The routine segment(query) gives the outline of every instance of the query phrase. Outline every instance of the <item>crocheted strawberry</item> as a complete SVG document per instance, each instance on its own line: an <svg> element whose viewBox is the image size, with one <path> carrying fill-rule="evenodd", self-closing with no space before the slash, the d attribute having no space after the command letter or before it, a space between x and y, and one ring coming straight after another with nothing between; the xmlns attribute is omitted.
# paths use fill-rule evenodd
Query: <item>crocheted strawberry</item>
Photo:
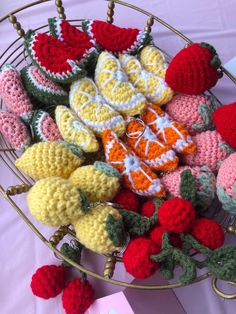
<svg viewBox="0 0 236 314"><path fill-rule="evenodd" d="M136 212L138 211L139 203L139 201L137 195L131 191L127 189L122 189L115 197L112 202L115 203L116 203L124 207L124 209Z"/></svg>
<svg viewBox="0 0 236 314"><path fill-rule="evenodd" d="M198 218L200 219L196 219L193 227L191 233L195 238L198 241L205 246L211 249L212 250L214 250L222 246L224 242L224 231L222 227L217 223L213 220L206 218Z"/></svg>
<svg viewBox="0 0 236 314"><path fill-rule="evenodd" d="M155 210L155 203L151 200L148 201L144 203L143 204L141 209L141 213L142 215L147 217L149 218L154 214Z"/></svg>
<svg viewBox="0 0 236 314"><path fill-rule="evenodd" d="M149 235L149 238L154 241L157 245L161 247L162 246L163 238L164 233L167 231L165 227L161 226L155 226L151 231ZM170 239L170 244L174 246L175 247L181 248L182 246L182 242L179 235L177 234L171 234Z"/></svg>
<svg viewBox="0 0 236 314"><path fill-rule="evenodd" d="M126 271L136 278L144 279L150 277L158 269L159 265L155 262L150 259L151 255L160 253L161 249L155 242L147 238L142 237L138 237L130 241L123 255L123 260Z"/></svg>
<svg viewBox="0 0 236 314"><path fill-rule="evenodd" d="M195 43L183 49L174 57L169 66L166 72L165 80L167 83L174 91L191 95L192 94L200 94L216 85L219 77L217 69L221 66L221 62L215 49L210 45L206 43Z"/></svg>
<svg viewBox="0 0 236 314"><path fill-rule="evenodd" d="M235 102L228 105L223 106L217 109L213 114L213 118L215 125L216 129L224 140L230 145L235 148L236 148L236 130L235 126L236 122L236 102Z"/></svg>
<svg viewBox="0 0 236 314"><path fill-rule="evenodd" d="M66 272L64 267L62 266L50 265L46 265L41 267L36 271L32 277L31 286L31 287L33 294L41 298L47 299L56 297L63 289L65 285L65 278Z"/></svg>
<svg viewBox="0 0 236 314"><path fill-rule="evenodd" d="M90 283L86 280L76 279L70 282L63 291L62 300L63 307L66 313L67 314L84 314L85 312L91 305L94 301L94 290Z"/></svg>

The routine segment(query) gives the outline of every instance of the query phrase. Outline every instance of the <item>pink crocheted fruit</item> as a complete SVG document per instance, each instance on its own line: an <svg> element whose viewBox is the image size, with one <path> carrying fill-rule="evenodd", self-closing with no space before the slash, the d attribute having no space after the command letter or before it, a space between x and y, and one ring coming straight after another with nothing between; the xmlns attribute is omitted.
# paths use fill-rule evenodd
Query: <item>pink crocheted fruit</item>
<svg viewBox="0 0 236 314"><path fill-rule="evenodd" d="M161 226L156 226L150 231L149 238L152 240L160 247L162 247L163 237L164 233L167 231L165 227ZM172 233L170 237L170 244L175 247L181 248L182 246L182 242L179 235L178 234L174 234Z"/></svg>
<svg viewBox="0 0 236 314"><path fill-rule="evenodd" d="M30 135L28 130L26 126L17 115L7 112L0 112L0 132L6 139L10 145L14 148L18 150L23 151L28 148L29 145L31 141Z"/></svg>
<svg viewBox="0 0 236 314"><path fill-rule="evenodd" d="M214 130L214 125L213 121L212 116L213 111L217 109L220 105L214 97L203 95L192 95L180 94L175 96L174 96L172 100L166 105L166 110L173 120L174 120L185 125L192 134L199 133L208 130Z"/></svg>
<svg viewBox="0 0 236 314"><path fill-rule="evenodd" d="M120 205L123 206L124 209L129 210L136 212L138 211L139 203L138 196L133 192L127 189L122 189L115 197L112 202Z"/></svg>
<svg viewBox="0 0 236 314"><path fill-rule="evenodd" d="M1 68L0 79L0 97L2 97L4 103L8 111L15 114L20 117L27 122L29 121L33 108L33 106L24 88L19 74L17 70L13 66L6 64Z"/></svg>
<svg viewBox="0 0 236 314"><path fill-rule="evenodd" d="M216 131L208 131L195 135L192 139L197 146L197 150L194 154L183 157L183 162L188 165L193 166L207 166L213 171L218 169L222 161L228 157L232 150L222 139L221 135Z"/></svg>

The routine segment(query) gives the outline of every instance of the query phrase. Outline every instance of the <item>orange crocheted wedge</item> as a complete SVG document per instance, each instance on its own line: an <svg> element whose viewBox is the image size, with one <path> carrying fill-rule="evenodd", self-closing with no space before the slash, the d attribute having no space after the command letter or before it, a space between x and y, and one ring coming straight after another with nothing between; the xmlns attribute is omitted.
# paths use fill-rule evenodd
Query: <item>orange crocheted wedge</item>
<svg viewBox="0 0 236 314"><path fill-rule="evenodd" d="M164 172L169 171L173 171L177 167L178 163L178 158L173 150L169 146L165 144L160 140L157 137L153 132L148 126L144 124L142 120L131 118L127 118L127 123L128 121L126 132L125 140L140 158L154 170L162 171Z"/></svg>
<svg viewBox="0 0 236 314"><path fill-rule="evenodd" d="M130 189L134 192L140 195L145 196L165 197L165 192L156 174L144 163L135 155L133 151L129 148L119 139L115 133L109 130L103 131L103 143L105 152L106 160L109 163L121 173L123 182L126 187Z"/></svg>
<svg viewBox="0 0 236 314"><path fill-rule="evenodd" d="M189 133L185 127L181 124L171 120L167 113L162 110L158 105L148 104L147 108L142 116L142 120L151 128L154 133L156 133L157 137L165 143L172 147L175 151L181 154L191 154L196 151L196 146L193 142Z"/></svg>

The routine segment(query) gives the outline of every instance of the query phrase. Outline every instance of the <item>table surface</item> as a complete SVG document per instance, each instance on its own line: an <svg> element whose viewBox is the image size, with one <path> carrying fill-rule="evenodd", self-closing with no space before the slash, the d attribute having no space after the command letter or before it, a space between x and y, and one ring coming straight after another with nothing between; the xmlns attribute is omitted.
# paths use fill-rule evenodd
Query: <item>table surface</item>
<svg viewBox="0 0 236 314"><path fill-rule="evenodd" d="M62 313L60 297L49 301L44 301L32 296L29 286L31 276L35 269L44 264L59 263L53 255L25 224L10 205L0 196L0 246L1 278L0 291L1 313L6 314L29 314ZM235 43L236 33L236 21L235 17L236 5L236 0L177 0L149 0L145 1L139 0L129 0L129 2L141 7L163 19L178 29L194 41L207 41L215 46L224 64L236 55ZM200 283L178 289L173 292L160 291L142 293L128 290L127 295L136 306L135 314L152 313L168 314L172 313L205 314L234 314L236 301L226 301L215 296L210 287L210 282L207 280ZM107 9L104 0L82 0L78 1L64 0L68 19L79 18L88 18L105 19ZM26 12L17 14L25 30L47 22L47 18L55 15L56 11L52 2L41 5ZM173 55L184 46L183 41L161 26L155 25L152 29L156 44ZM117 25L143 28L146 19L140 14L119 6L115 19ZM236 99L236 87L225 77L213 90L223 103L229 103ZM8 22L0 23L0 56L6 47L15 37L14 31ZM22 5L29 3L31 1L15 0L8 1L2 0L0 6L0 17ZM113 293L121 290L121 288L103 283L93 279L93 283L96 288L98 297ZM0 161L0 184L5 187L19 183L5 167ZM120 279L132 281L132 277L126 274L120 264L116 271ZM24 196L19 196L15 199L21 206L24 212L28 215ZM36 224L46 237L52 233L51 229L40 226ZM90 264L98 270L101 262L88 257ZM161 281L158 276L151 279ZM144 295L143 302L138 302Z"/></svg>

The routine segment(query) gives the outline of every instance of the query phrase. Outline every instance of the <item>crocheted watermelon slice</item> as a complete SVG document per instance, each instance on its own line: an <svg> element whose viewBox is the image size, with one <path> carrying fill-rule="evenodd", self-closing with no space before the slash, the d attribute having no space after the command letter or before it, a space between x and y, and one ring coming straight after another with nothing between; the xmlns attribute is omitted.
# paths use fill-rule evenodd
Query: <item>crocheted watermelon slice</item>
<svg viewBox="0 0 236 314"><path fill-rule="evenodd" d="M103 21L95 20L83 20L82 23L82 28L90 37L94 39L96 43L102 50L106 50L116 54L120 53L124 53L135 54L141 46L146 45L151 42L152 38L148 32L130 28L122 28L108 23Z"/></svg>
<svg viewBox="0 0 236 314"><path fill-rule="evenodd" d="M37 33L31 30L29 30L26 35L24 44L27 51L33 62L48 78L60 83L69 83L73 81L86 75L86 71L82 68L80 63L81 59L80 52L68 46L63 42L51 36L44 33Z"/></svg>

